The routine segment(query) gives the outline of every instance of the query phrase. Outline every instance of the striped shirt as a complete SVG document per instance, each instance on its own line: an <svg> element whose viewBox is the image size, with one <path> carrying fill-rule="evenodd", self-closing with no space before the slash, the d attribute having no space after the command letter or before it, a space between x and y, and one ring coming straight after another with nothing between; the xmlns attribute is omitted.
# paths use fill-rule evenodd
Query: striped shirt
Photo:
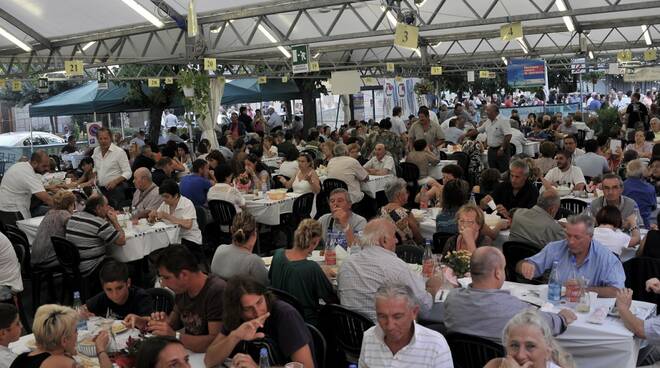
<svg viewBox="0 0 660 368"><path fill-rule="evenodd" d="M340 267L338 274L338 294L342 305L369 317L372 321L376 321L376 313L374 303L374 297L378 288L385 283L396 283L408 285L413 291L415 296L420 302L422 316L429 312L433 303L433 298L426 290L425 283L422 275L411 270L409 266L394 253L378 245L365 246L359 253L353 254L346 258Z"/></svg>
<svg viewBox="0 0 660 368"><path fill-rule="evenodd" d="M66 227L66 239L74 243L80 252L80 270L83 276L87 276L93 270L103 261L106 255L106 245L114 243L120 235L113 225L104 219L84 211L75 213L69 220Z"/></svg>
<svg viewBox="0 0 660 368"><path fill-rule="evenodd" d="M374 326L367 330L364 334L359 361L359 368L377 368L416 367L453 368L453 363L450 349L445 339L441 334L437 332L414 323L414 334L409 343L394 355L384 341L384 333L379 325Z"/></svg>

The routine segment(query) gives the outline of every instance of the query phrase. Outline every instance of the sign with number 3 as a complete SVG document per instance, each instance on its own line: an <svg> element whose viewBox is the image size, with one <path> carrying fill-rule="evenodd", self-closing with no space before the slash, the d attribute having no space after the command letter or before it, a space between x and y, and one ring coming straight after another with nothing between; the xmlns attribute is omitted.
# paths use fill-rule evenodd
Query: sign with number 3
<svg viewBox="0 0 660 368"><path fill-rule="evenodd" d="M418 46L418 41L419 31L418 27L399 23L396 28L394 44L396 46L403 47L411 49L416 49Z"/></svg>

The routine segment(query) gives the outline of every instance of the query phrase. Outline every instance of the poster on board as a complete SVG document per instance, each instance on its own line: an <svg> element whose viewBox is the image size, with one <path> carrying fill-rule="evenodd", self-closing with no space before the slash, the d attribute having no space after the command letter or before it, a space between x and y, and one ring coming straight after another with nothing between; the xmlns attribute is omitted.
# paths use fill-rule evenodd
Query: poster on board
<svg viewBox="0 0 660 368"><path fill-rule="evenodd" d="M546 69L544 60L532 59L511 59L507 67L507 77L508 85L512 87L526 87L541 86L545 85L545 77Z"/></svg>

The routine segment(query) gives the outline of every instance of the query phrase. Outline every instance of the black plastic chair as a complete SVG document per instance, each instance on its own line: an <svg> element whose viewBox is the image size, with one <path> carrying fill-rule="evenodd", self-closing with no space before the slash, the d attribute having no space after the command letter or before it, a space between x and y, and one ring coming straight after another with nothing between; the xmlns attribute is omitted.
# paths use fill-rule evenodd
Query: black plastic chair
<svg viewBox="0 0 660 368"><path fill-rule="evenodd" d="M314 350L317 368L324 368L326 364L327 346L327 342L325 338L319 329L312 325L307 322L307 326L311 334L314 345Z"/></svg>
<svg viewBox="0 0 660 368"><path fill-rule="evenodd" d="M329 195L331 191L338 188L342 188L348 190L348 188L347 184L343 181L339 179L329 178L328 178L323 181L322 186L324 191L326 191Z"/></svg>
<svg viewBox="0 0 660 368"><path fill-rule="evenodd" d="M227 244L231 243L231 234L228 232L222 229L223 226L230 227L232 223L233 219L236 215L236 210L233 204L229 202L221 200L210 200L208 203L213 220L205 226L204 230L207 234L209 241L215 244Z"/></svg>
<svg viewBox="0 0 660 368"><path fill-rule="evenodd" d="M520 275L516 271L516 266L519 261L537 254L539 250L536 246L522 242L508 241L502 245L502 250L506 260L506 279L510 281L531 284L541 284L540 280L528 280Z"/></svg>
<svg viewBox="0 0 660 368"><path fill-rule="evenodd" d="M572 198L563 198L560 202L560 207L569 211L573 214L576 215L580 214L587 207L587 203L581 200Z"/></svg>
<svg viewBox="0 0 660 368"><path fill-rule="evenodd" d="M19 242L15 242L9 235L8 237L13 247L18 261L21 266L22 272L24 269L25 262L29 263L30 256L28 247L25 246ZM25 308L22 307L22 292L20 292L15 295L15 299L21 323L24 327L26 329L27 333L31 333L31 327L28 321L27 316L25 312Z"/></svg>
<svg viewBox="0 0 660 368"><path fill-rule="evenodd" d="M327 304L322 308L320 313L322 330L327 338L333 345L338 347L346 356L347 360L352 363L356 363L360 354L363 336L365 331L375 324L367 317L359 313L337 304Z"/></svg>
<svg viewBox="0 0 660 368"><path fill-rule="evenodd" d="M409 196L408 203L407 207L412 208L415 204L414 199L420 189L418 182L420 178L420 171L418 166L412 163L403 162L400 163L401 171L401 178L405 180L407 184L407 188L409 192Z"/></svg>
<svg viewBox="0 0 660 368"><path fill-rule="evenodd" d="M436 254L441 254L448 239L455 235L455 234L451 233L437 232L433 234L433 253Z"/></svg>
<svg viewBox="0 0 660 368"><path fill-rule="evenodd" d="M268 287L268 290L280 300L286 302L297 310L300 315L304 318L304 309L302 304L295 296L291 294L286 291L272 287Z"/></svg>
<svg viewBox="0 0 660 368"><path fill-rule="evenodd" d="M509 144L509 150L510 156L514 156L517 152L517 150L514 144L510 143Z"/></svg>
<svg viewBox="0 0 660 368"><path fill-rule="evenodd" d="M660 276L660 259L648 257L635 257L623 263L623 266L626 277L625 282L625 286L633 290L633 299L653 303L660 307L660 295L656 294L653 292L647 292L645 286L646 281L651 278Z"/></svg>
<svg viewBox="0 0 660 368"><path fill-rule="evenodd" d="M486 363L492 359L505 356L504 348L500 345L486 339L476 336L458 333L450 333L445 336L451 351L454 368L464 368L483 367Z"/></svg>
<svg viewBox="0 0 660 368"><path fill-rule="evenodd" d="M153 299L154 305L154 311L159 312L164 312L168 314L173 310L175 302L175 298L173 293L166 289L162 288L150 288L145 290L146 293L150 295Z"/></svg>
<svg viewBox="0 0 660 368"><path fill-rule="evenodd" d="M422 264L424 252L424 249L420 247L412 245L397 245L396 250L396 255L401 259L407 263L414 264Z"/></svg>
<svg viewBox="0 0 660 368"><path fill-rule="evenodd" d="M283 214L280 217L280 224L277 229L284 232L287 238L287 245L290 247L293 243L293 235L298 226L303 219L310 218L315 196L315 193L306 193L297 197L294 201L292 208L292 212Z"/></svg>
<svg viewBox="0 0 660 368"><path fill-rule="evenodd" d="M455 152L450 155L449 156L449 160L455 160L457 161L457 165L460 166L463 170L464 178L470 177L468 176L469 168L469 164L470 160L468 155L464 152Z"/></svg>
<svg viewBox="0 0 660 368"><path fill-rule="evenodd" d="M586 137L586 130L578 130L576 138L576 143L577 147L584 147L584 145Z"/></svg>
<svg viewBox="0 0 660 368"><path fill-rule="evenodd" d="M82 301L86 301L87 295L86 284L80 272L80 256L79 251L74 243L62 237L56 236L52 236L51 239L58 261L62 269L65 280L63 283L63 288L62 292L65 297L62 297L63 301L68 300L72 297L73 291L80 291Z"/></svg>

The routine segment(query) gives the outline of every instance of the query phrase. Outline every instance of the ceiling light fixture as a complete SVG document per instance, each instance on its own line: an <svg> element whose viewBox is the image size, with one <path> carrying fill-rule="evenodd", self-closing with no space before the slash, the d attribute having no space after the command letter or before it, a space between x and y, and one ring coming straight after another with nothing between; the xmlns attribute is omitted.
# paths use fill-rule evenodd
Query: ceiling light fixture
<svg viewBox="0 0 660 368"><path fill-rule="evenodd" d="M641 28L644 36L645 42L647 46L651 46L653 42L652 41L648 27L648 25L641 25Z"/></svg>
<svg viewBox="0 0 660 368"><path fill-rule="evenodd" d="M414 49L415 54L419 57L421 58L421 52L419 48L415 48L417 49Z"/></svg>
<svg viewBox="0 0 660 368"><path fill-rule="evenodd" d="M121 0L136 12L146 19L151 23L157 27L160 28L164 27L164 23L153 14L146 9L141 5L134 0Z"/></svg>
<svg viewBox="0 0 660 368"><path fill-rule="evenodd" d="M312 58L315 59L316 59L320 56L320 52L318 52L314 54Z"/></svg>
<svg viewBox="0 0 660 368"><path fill-rule="evenodd" d="M570 16L563 16L562 18L567 27L568 31L573 32L575 29L575 27L572 20ZM563 0L556 0L556 2L555 3L559 11L564 11L568 10Z"/></svg>
<svg viewBox="0 0 660 368"><path fill-rule="evenodd" d="M508 62L506 58L502 56L501 58L502 60L506 67L507 65L508 67Z"/></svg>
<svg viewBox="0 0 660 368"><path fill-rule="evenodd" d="M590 51L589 50L588 55L590 59L594 59L594 55L592 51Z"/></svg>
<svg viewBox="0 0 660 368"><path fill-rule="evenodd" d="M388 10L385 6L381 6L381 11L382 9L385 13L386 11L386 15L391 26L394 27L398 24L398 21L394 14L393 14L391 10Z"/></svg>
<svg viewBox="0 0 660 368"><path fill-rule="evenodd" d="M210 33L216 33L214 34L220 33L223 27L220 25L214 25L210 27Z"/></svg>
<svg viewBox="0 0 660 368"><path fill-rule="evenodd" d="M262 24L258 24L258 28L265 37L272 43L277 43L279 42ZM287 58L291 58L291 54L282 46L277 46L278 50Z"/></svg>
<svg viewBox="0 0 660 368"><path fill-rule="evenodd" d="M90 42L89 42L82 47L82 51L86 51L88 49L93 45L97 42L96 41L92 41Z"/></svg>
<svg viewBox="0 0 660 368"><path fill-rule="evenodd" d="M516 38L517 43L518 42L525 54L528 54L529 52L528 46L527 45L525 41L522 37L518 37L520 38Z"/></svg>
<svg viewBox="0 0 660 368"><path fill-rule="evenodd" d="M3 28L1 26L0 28L0 35L4 37L25 51L28 52L32 51L32 48L24 42L20 40L16 37Z"/></svg>

